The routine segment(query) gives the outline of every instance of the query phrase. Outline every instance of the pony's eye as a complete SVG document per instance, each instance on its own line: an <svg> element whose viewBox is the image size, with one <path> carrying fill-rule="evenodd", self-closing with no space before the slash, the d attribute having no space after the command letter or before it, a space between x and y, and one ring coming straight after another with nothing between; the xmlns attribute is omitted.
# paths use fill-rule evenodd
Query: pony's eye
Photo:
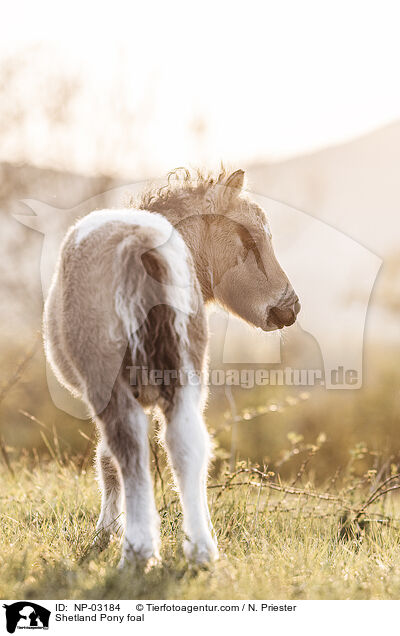
<svg viewBox="0 0 400 636"><path fill-rule="evenodd" d="M243 247L247 250L252 249L254 245L254 242L249 232L243 228L240 232L239 235L240 241Z"/></svg>
<svg viewBox="0 0 400 636"><path fill-rule="evenodd" d="M246 262L248 253L252 252L256 261L258 267L265 275L265 271L262 259L259 250L255 241L247 230L243 229L240 233L240 237L242 245L245 249L246 255L243 260L243 257L241 262Z"/></svg>

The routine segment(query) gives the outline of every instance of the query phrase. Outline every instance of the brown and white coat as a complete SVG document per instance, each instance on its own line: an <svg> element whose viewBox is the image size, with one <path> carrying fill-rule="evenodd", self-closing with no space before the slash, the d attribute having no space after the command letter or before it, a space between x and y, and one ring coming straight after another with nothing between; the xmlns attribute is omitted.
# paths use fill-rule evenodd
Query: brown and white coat
<svg viewBox="0 0 400 636"><path fill-rule="evenodd" d="M146 562L159 557L159 519L155 505L149 465L147 408L158 407L165 418L164 440L182 502L186 540L184 548L187 558L202 563L215 559L218 553L207 504L206 486L210 444L203 418L205 391L198 382L181 381L190 374L200 377L205 368L208 336L205 307L208 302L217 302L246 321L267 331L293 324L300 307L297 297L274 255L269 227L264 211L242 193L244 173L240 169L229 176L223 171L217 178L174 173L165 188L146 193L140 201L125 209L95 211L80 219L67 233L45 307L44 326L46 353L60 381L88 404L100 432L97 463L102 493L102 506L97 528L106 532L119 530L121 510L125 510L126 518L122 559L139 559ZM139 372L132 384L131 368L160 372L174 370L186 373L169 376L170 381L150 384L141 382Z"/></svg>

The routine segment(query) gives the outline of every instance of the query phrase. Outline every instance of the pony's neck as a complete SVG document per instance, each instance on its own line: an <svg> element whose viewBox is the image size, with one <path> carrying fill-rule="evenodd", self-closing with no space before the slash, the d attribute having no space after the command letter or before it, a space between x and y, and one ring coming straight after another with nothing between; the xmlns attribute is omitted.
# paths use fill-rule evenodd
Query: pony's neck
<svg viewBox="0 0 400 636"><path fill-rule="evenodd" d="M212 252L210 244L210 239L207 218L200 214L194 214L188 211L186 214L178 213L173 210L160 210L160 212L180 233L191 253L204 302L209 302L214 299L213 290L213 273Z"/></svg>

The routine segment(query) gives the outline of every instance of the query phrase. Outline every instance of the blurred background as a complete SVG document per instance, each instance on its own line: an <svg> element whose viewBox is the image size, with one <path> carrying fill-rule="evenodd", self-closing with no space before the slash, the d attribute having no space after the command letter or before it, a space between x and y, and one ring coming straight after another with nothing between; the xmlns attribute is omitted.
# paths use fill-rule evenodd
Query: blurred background
<svg viewBox="0 0 400 636"><path fill-rule="evenodd" d="M315 479L326 479L356 457L355 472L397 463L400 447L400 248L400 86L397 78L400 49L396 2L284 2L146 2L81 3L19 2L10 3L0 25L0 103L1 325L0 416L2 460L9 461L22 453L45 457L50 454L49 435L60 445L60 453L75 454L90 466L94 425L58 409L50 398L40 337L43 263L72 220L101 205L121 205L125 196L150 179L159 179L178 166L218 169L220 162L246 169L248 191L303 212L346 235L382 263L372 292L350 270L344 287L332 299L338 332L346 336L343 347L350 346L356 334L346 324L348 308L369 305L364 336L363 388L356 390L330 390L309 386L238 388L212 387L206 418L215 438L217 451L214 469L217 473L224 459L249 459L285 473L285 461L304 445L324 445L315 466ZM232 368L244 350L248 358L236 368L279 368L279 363L263 365L257 357L265 338L241 324L231 324L227 340L227 316L215 310L210 316L211 337L210 354L213 368ZM302 325L302 317L277 345L282 366L322 369L321 345ZM295 236L297 228L282 222L276 229L278 248L280 236ZM39 214L22 225L13 215L34 214ZM332 273L338 268L333 258Z"/></svg>

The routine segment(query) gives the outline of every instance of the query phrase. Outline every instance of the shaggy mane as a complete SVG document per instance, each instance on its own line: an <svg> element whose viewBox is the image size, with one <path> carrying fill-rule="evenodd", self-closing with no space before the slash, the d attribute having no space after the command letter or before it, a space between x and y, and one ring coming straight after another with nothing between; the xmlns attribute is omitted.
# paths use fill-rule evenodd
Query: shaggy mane
<svg viewBox="0 0 400 636"><path fill-rule="evenodd" d="M180 166L167 174L167 183L163 186L153 186L140 195L138 199L132 198L128 206L156 212L157 211L167 210L173 207L177 210L182 209L186 209L188 203L187 199L189 195L196 196L194 195L204 196L209 189L218 184L222 184L228 173L222 164L219 174L208 172L204 172L199 169L192 173L186 168Z"/></svg>

